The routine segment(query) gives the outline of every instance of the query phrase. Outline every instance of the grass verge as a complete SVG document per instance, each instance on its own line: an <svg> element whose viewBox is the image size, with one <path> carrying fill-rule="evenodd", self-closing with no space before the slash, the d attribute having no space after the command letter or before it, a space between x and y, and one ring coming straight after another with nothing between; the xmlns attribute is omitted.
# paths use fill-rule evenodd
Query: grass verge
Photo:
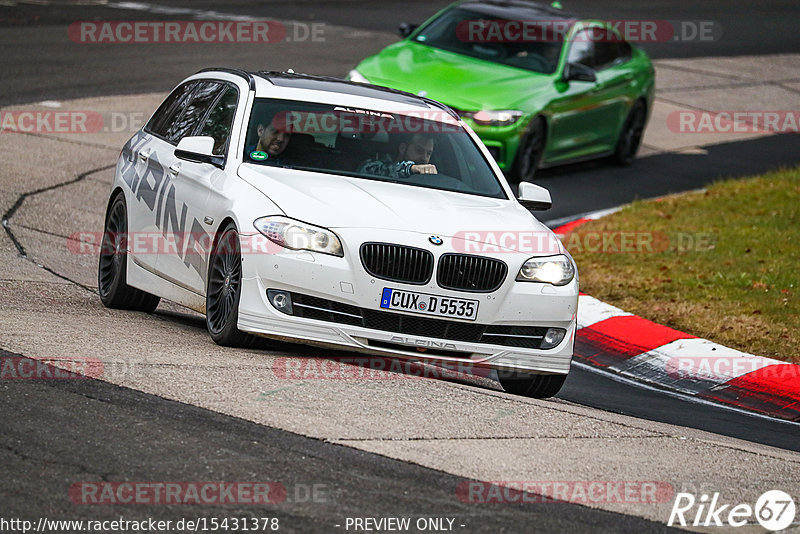
<svg viewBox="0 0 800 534"><path fill-rule="evenodd" d="M583 225L562 239L579 267L581 290L599 299L656 322L742 351L800 364L800 312L797 295L800 283L800 168L779 171L752 178L716 182L703 192L677 195L654 201L637 201L612 215Z"/></svg>

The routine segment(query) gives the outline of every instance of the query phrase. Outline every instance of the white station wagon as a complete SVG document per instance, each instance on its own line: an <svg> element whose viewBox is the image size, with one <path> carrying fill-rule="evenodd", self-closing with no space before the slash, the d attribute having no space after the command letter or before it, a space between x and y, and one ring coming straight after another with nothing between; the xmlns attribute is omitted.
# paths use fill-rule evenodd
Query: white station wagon
<svg viewBox="0 0 800 534"><path fill-rule="evenodd" d="M105 306L152 312L162 297L206 314L209 335L222 346L246 346L259 336L389 357L495 369L503 388L515 394L549 398L559 391L570 368L576 328L578 281L574 262L558 240L529 210L550 208L550 193L530 183L521 183L518 199L478 137L446 105L412 94L334 79L289 73L243 71L219 68L203 70L181 82L144 126L122 148L109 200L98 272L99 293Z"/></svg>

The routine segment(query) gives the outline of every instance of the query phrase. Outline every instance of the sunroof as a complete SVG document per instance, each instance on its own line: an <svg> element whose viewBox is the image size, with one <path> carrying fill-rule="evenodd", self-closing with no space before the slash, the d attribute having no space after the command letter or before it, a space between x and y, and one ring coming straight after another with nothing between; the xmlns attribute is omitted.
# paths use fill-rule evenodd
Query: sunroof
<svg viewBox="0 0 800 534"><path fill-rule="evenodd" d="M326 91L380 99L406 104L427 106L426 102L420 97L390 89L381 89L364 84L329 78L278 72L259 72L258 74L264 77L277 86Z"/></svg>

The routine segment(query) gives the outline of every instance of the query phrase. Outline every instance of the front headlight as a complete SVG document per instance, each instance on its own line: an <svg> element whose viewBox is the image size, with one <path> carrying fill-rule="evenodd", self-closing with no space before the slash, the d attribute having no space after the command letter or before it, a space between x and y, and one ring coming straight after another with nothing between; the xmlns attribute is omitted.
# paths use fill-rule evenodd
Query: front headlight
<svg viewBox="0 0 800 534"><path fill-rule="evenodd" d="M482 110L475 112L462 112L462 115L470 118L477 124L488 126L508 126L518 121L523 115L523 111L513 110Z"/></svg>
<svg viewBox="0 0 800 534"><path fill-rule="evenodd" d="M341 242L336 234L327 229L281 216L268 216L254 220L254 225L257 230L271 241L283 247L294 250L307 250L342 257L343 253Z"/></svg>
<svg viewBox="0 0 800 534"><path fill-rule="evenodd" d="M517 281L536 282L541 282L559 286L567 285L575 276L575 268L571 260L566 255L559 255L555 256L531 258L526 261L521 268L516 278Z"/></svg>
<svg viewBox="0 0 800 534"><path fill-rule="evenodd" d="M371 83L361 74L357 70L353 69L348 73L347 78L350 81L361 83Z"/></svg>

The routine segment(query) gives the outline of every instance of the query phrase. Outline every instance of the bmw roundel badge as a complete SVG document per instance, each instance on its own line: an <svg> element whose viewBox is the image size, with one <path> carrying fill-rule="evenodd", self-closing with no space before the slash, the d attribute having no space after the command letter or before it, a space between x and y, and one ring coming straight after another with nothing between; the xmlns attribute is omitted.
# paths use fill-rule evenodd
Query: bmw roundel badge
<svg viewBox="0 0 800 534"><path fill-rule="evenodd" d="M435 235L431 235L428 239L431 244L436 245L442 245L444 240L440 237Z"/></svg>

